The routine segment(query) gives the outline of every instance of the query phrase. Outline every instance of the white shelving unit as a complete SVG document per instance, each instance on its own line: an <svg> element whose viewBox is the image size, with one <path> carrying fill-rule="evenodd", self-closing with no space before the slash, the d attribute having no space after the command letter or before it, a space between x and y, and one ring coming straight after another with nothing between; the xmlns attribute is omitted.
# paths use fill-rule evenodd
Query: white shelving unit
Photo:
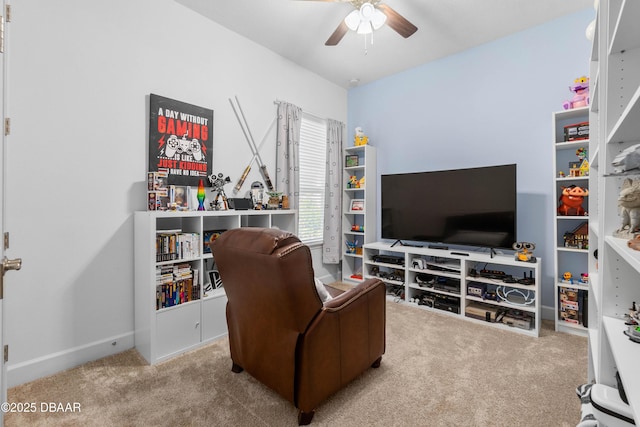
<svg viewBox="0 0 640 427"><path fill-rule="evenodd" d="M554 231L555 241L554 245L555 299L555 330L575 334L586 335L588 322L588 282L584 281L582 274L588 272L588 242L565 240L565 237L577 230L586 230L588 235L589 219L588 215L564 215L559 213L557 203L554 212ZM589 190L589 176L574 171L573 176L569 165L581 164L582 161L577 154L578 150L589 152L590 139L586 138L571 140L572 138L565 134L565 127L589 121L589 107L579 108L555 112L552 115L552 141L554 145L553 161L555 176L554 182L555 200L559 201L564 188L574 185ZM582 204L585 213L589 212L589 196L586 196ZM565 272L571 273L572 278L566 281L564 277ZM560 298L570 298L578 301L568 301ZM573 309L578 302L578 310ZM590 158L585 159L590 165Z"/></svg>
<svg viewBox="0 0 640 427"><path fill-rule="evenodd" d="M362 281L363 267L362 245L375 241L376 235L376 189L377 181L376 170L377 160L375 147L368 145L345 147L344 152L345 160L343 174L343 212L342 231L344 243L342 261L342 281L354 285ZM356 166L348 166L346 159L349 155L358 159ZM349 252L346 242L357 242L355 252ZM365 185L351 186L353 176L358 184L363 177ZM361 209L356 210L352 209L352 204L355 200Z"/></svg>
<svg viewBox="0 0 640 427"><path fill-rule="evenodd" d="M425 310L431 310L475 322L532 336L539 336L541 320L540 286L541 258L537 259L535 263L518 261L513 257L476 252L444 250L423 247L393 246L389 243L376 242L364 245L364 264L365 278L379 277L385 282L389 299L414 305ZM495 322L490 313L499 314L500 311L509 311L502 321ZM486 316L486 312L490 312L488 321L469 316ZM500 295L508 299L501 299Z"/></svg>
<svg viewBox="0 0 640 427"><path fill-rule="evenodd" d="M640 172L623 175L616 174L611 162L623 149L640 142L640 25L640 2L633 0L600 0L591 61L591 96L594 101L590 109L591 138L590 151L592 167L590 179L591 198L589 202L591 223L591 249L589 257L590 295L589 345L589 380L612 387L616 387L615 372L619 372L636 424L640 424L640 373L637 363L640 358L640 345L629 340L623 333L627 327L624 323L624 317L633 302L640 302L640 252L628 248L627 239L613 237L613 233L621 226L617 199L623 180L627 178L640 179ZM592 250L597 247L597 259Z"/></svg>
<svg viewBox="0 0 640 427"><path fill-rule="evenodd" d="M204 251L203 234L208 231L218 231L241 227L275 227L296 233L297 227L297 212L291 210L242 211L159 212L143 211L134 212L135 278L134 292L135 322L135 347L151 365L170 358L223 336L227 333L225 309L227 299L223 289L215 289L207 293L203 293L203 286L208 280L207 270L213 268L213 255ZM156 269L163 267L179 266L188 264L193 271L197 271L197 280L200 286L193 294L191 300L163 308L157 306ZM192 233L196 235L197 246L189 257L159 262L157 258L156 236L163 231L170 233Z"/></svg>

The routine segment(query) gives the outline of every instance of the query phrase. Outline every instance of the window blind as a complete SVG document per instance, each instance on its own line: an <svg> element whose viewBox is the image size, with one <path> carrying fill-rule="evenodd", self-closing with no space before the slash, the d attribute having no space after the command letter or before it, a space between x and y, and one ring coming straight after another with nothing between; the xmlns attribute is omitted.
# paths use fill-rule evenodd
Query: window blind
<svg viewBox="0 0 640 427"><path fill-rule="evenodd" d="M325 181L326 167L326 121L303 113L301 122L299 156L299 186L300 190L298 212L298 236L305 244L321 243L323 238Z"/></svg>

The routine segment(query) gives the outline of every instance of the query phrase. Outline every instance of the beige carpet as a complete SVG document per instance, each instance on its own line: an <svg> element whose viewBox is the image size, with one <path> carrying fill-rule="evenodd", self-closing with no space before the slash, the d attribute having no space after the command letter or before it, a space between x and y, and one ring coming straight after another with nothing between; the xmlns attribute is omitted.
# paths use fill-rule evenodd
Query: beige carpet
<svg viewBox="0 0 640 427"><path fill-rule="evenodd" d="M574 426L578 423L580 406L574 388L586 381L587 359L587 339L576 336L554 333L550 322L546 322L540 338L533 338L398 304L389 302L387 306L387 350L379 369L371 369L317 409L312 425L321 426ZM11 389L8 393L8 402L40 402L79 403L82 412L66 413L5 414L5 426L297 426L297 412L294 407L245 373L231 373L227 339L222 340L155 366L148 366L134 349Z"/></svg>

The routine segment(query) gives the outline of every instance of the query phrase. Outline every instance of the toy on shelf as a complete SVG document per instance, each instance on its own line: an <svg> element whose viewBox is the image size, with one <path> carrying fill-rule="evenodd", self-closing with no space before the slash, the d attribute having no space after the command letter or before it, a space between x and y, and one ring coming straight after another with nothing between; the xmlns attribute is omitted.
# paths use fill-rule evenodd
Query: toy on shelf
<svg viewBox="0 0 640 427"><path fill-rule="evenodd" d="M575 185L571 185L567 187L562 187L562 193L559 200L560 202L559 206L557 210L558 215L569 216L585 216L588 214L582 206L585 197L589 194L588 190Z"/></svg>
<svg viewBox="0 0 640 427"><path fill-rule="evenodd" d="M623 183L618 198L618 204L620 208L620 215L622 219L622 223L620 228L614 232L614 237L627 238L635 237L635 233L640 232L640 179L633 179L626 178Z"/></svg>
<svg viewBox="0 0 640 427"><path fill-rule="evenodd" d="M533 255L533 251L535 248L535 244L528 242L515 242L512 246L515 251L516 249L515 260L519 261L530 262L534 263L538 260Z"/></svg>
<svg viewBox="0 0 640 427"><path fill-rule="evenodd" d="M612 162L612 166L613 166L616 173L622 173L635 170L640 169L640 144L637 144L627 148L617 155Z"/></svg>
<svg viewBox="0 0 640 427"><path fill-rule="evenodd" d="M575 93L575 94L571 100L568 100L563 103L563 107L565 110L588 106L590 101L589 94L589 78L585 76L581 76L575 80L573 85L570 86L570 90Z"/></svg>
<svg viewBox="0 0 640 427"><path fill-rule="evenodd" d="M589 249L588 240L588 222L585 221L573 230L569 232L564 233L563 237L564 243L564 247L568 248L581 249Z"/></svg>
<svg viewBox="0 0 640 427"><path fill-rule="evenodd" d="M356 240L352 241L354 242L346 241L345 242L345 243L347 247L347 253L350 254L355 254L356 252L358 241Z"/></svg>
<svg viewBox="0 0 640 427"><path fill-rule="evenodd" d="M360 127L356 127L355 130L354 145L357 146L366 145L368 142L368 138L364 133L363 129Z"/></svg>
<svg viewBox="0 0 640 427"><path fill-rule="evenodd" d="M214 200L210 205L213 210L228 210L228 202L227 197L224 190L224 185L225 185L231 182L229 175L225 178L223 173L218 173L217 176L214 174L209 175L208 178L212 186L212 192L216 192L216 196ZM220 197L223 201L219 202Z"/></svg>
<svg viewBox="0 0 640 427"><path fill-rule="evenodd" d="M362 225L355 224L351 226L351 231L360 232L364 232L364 226Z"/></svg>
<svg viewBox="0 0 640 427"><path fill-rule="evenodd" d="M587 155L587 151L585 147L581 147L576 150L576 154L579 160L578 162L569 162L569 175L572 177L589 176L589 163L586 159Z"/></svg>
<svg viewBox="0 0 640 427"><path fill-rule="evenodd" d="M358 180L356 176L355 175L351 175L349 178L349 182L347 184L347 188L349 189L358 188Z"/></svg>
<svg viewBox="0 0 640 427"><path fill-rule="evenodd" d="M269 197L267 204L267 209L279 209L281 204L281 197L283 193L281 192L270 191L266 193L270 196Z"/></svg>
<svg viewBox="0 0 640 427"><path fill-rule="evenodd" d="M571 272L564 272L562 278L562 282L564 283L568 283L573 284L573 276Z"/></svg>

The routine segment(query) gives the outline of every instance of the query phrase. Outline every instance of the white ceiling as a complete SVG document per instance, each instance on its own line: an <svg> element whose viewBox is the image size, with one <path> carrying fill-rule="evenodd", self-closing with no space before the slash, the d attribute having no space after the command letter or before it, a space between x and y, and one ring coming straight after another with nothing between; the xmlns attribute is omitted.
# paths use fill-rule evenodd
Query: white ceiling
<svg viewBox="0 0 640 427"><path fill-rule="evenodd" d="M308 0L175 0L227 28L263 46L343 87L353 86L356 78L361 85L436 59L441 58L586 8L593 8L593 0L384 0L383 2L417 26L419 30L406 40L386 25L373 34L373 45L367 43L366 52L364 36L349 31L337 46L324 46L325 42L353 7L350 3L339 0L312 1Z"/></svg>

